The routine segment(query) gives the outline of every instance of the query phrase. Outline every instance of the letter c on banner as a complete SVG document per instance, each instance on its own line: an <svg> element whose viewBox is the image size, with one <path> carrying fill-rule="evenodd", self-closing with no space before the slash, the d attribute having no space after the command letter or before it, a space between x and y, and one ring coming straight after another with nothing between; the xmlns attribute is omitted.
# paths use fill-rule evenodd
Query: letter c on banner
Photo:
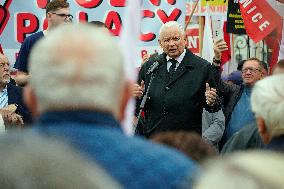
<svg viewBox="0 0 284 189"><path fill-rule="evenodd" d="M84 8L94 8L99 6L102 2L102 0L75 0L79 6L83 7Z"/></svg>
<svg viewBox="0 0 284 189"><path fill-rule="evenodd" d="M110 0L110 5L114 7L125 7L126 5L126 0Z"/></svg>

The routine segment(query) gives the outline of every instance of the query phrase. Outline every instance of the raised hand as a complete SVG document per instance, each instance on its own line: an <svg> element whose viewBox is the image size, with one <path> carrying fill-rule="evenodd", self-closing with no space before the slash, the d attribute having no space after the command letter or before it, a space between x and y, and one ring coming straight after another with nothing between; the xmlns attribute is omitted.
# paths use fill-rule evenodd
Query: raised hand
<svg viewBox="0 0 284 189"><path fill-rule="evenodd" d="M216 102L217 94L217 92L215 88L211 88L207 82L206 84L206 92L205 90L206 103L210 106L214 106Z"/></svg>
<svg viewBox="0 0 284 189"><path fill-rule="evenodd" d="M214 43L214 50L215 58L216 60L220 60L221 58L222 52L228 50L228 48L227 43L223 40L225 39L218 39L220 40L216 40Z"/></svg>
<svg viewBox="0 0 284 189"><path fill-rule="evenodd" d="M138 84L133 84L132 89L132 93L133 97L136 97L141 98L144 92L145 88L145 85L143 80L140 85Z"/></svg>

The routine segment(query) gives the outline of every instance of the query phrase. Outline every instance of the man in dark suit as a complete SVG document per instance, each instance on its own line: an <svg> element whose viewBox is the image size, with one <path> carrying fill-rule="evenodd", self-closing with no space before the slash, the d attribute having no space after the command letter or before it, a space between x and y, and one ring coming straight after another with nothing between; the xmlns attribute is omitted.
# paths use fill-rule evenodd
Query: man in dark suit
<svg viewBox="0 0 284 189"><path fill-rule="evenodd" d="M202 110L204 107L212 112L213 108L212 106L216 104L213 100L206 103L205 94L207 89L207 95L214 95L216 91L209 86L214 87L215 83L213 77L213 73L211 69L211 65L205 60L195 55L190 51L185 49L186 45L186 41L183 28L176 21L170 21L163 25L160 30L159 39L159 43L164 52L157 58L150 58L142 67L139 74L139 84L145 84L145 89L148 88L152 73L154 77L149 92L149 96L145 105L145 116L142 122L139 118L139 123L137 127L136 132L147 137L155 133L168 130L180 130L195 131L201 135ZM150 74L146 74L157 59L160 65ZM140 94L136 91L142 91L144 87L136 85L135 94ZM210 85L206 88L206 83ZM137 101L139 105L141 100ZM214 108L219 109L216 105Z"/></svg>
<svg viewBox="0 0 284 189"><path fill-rule="evenodd" d="M0 53L0 113L4 122L5 125L21 125L25 123L27 123L31 121L31 116L28 110L27 109L24 105L22 99L22 88L19 87L12 84L10 84L10 72L9 63L8 59L4 55Z"/></svg>

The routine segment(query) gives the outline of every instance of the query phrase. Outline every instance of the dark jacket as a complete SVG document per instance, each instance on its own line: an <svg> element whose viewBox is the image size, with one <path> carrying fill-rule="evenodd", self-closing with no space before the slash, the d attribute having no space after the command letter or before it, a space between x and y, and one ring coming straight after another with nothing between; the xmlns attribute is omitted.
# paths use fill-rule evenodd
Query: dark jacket
<svg viewBox="0 0 284 189"><path fill-rule="evenodd" d="M172 78L168 79L167 62L165 53L160 55L160 65L154 73L155 75L149 93L149 97L146 104L144 125L140 124L138 126L140 134L148 136L156 132L171 130L180 130L195 131L201 135L202 112L204 107L211 112L214 111L206 105L205 92L207 81L212 88L216 86L214 79L211 65L205 60L195 55L187 50L184 58L174 74ZM145 83L145 90L148 87L151 76L146 74L149 69L155 60L151 59L143 65L139 74L139 83L143 80ZM215 111L219 109L217 105Z"/></svg>
<svg viewBox="0 0 284 189"><path fill-rule="evenodd" d="M225 121L225 126L227 126L234 108L239 100L243 91L244 87L243 85L227 84L221 80L221 71L220 67L218 67L214 66L214 76L216 81L217 87L217 89L219 93L222 97L223 101L223 112L225 116L226 120Z"/></svg>
<svg viewBox="0 0 284 189"><path fill-rule="evenodd" d="M266 149L278 152L284 153L284 135L280 135L282 136L274 137L267 146L265 146Z"/></svg>
<svg viewBox="0 0 284 189"><path fill-rule="evenodd" d="M25 124L30 123L32 119L31 114L28 110L26 106L24 105L23 100L23 92L22 88L9 83L8 83L7 87L8 97L8 104L16 104L17 106L17 108L16 113L22 116L23 120Z"/></svg>
<svg viewBox="0 0 284 189"><path fill-rule="evenodd" d="M233 135L226 143L222 149L221 154L226 154L231 153L237 151L253 149L260 149L264 147L264 145L258 132L258 128L256 122L253 123L245 126L241 129L241 130Z"/></svg>

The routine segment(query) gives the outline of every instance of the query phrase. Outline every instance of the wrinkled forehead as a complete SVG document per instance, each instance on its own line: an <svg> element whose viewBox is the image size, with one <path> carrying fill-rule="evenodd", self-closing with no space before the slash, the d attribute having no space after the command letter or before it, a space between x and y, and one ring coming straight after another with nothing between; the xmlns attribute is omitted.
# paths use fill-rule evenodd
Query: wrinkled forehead
<svg viewBox="0 0 284 189"><path fill-rule="evenodd" d="M252 68L256 68L260 67L259 63L255 60L250 60L246 61L243 65L243 68L252 67Z"/></svg>
<svg viewBox="0 0 284 189"><path fill-rule="evenodd" d="M178 27L179 26L174 26L170 27L167 27L162 30L160 35L159 38L161 39L165 38L178 37L182 36L182 33Z"/></svg>
<svg viewBox="0 0 284 189"><path fill-rule="evenodd" d="M0 54L0 63L9 63L8 58L2 54Z"/></svg>

